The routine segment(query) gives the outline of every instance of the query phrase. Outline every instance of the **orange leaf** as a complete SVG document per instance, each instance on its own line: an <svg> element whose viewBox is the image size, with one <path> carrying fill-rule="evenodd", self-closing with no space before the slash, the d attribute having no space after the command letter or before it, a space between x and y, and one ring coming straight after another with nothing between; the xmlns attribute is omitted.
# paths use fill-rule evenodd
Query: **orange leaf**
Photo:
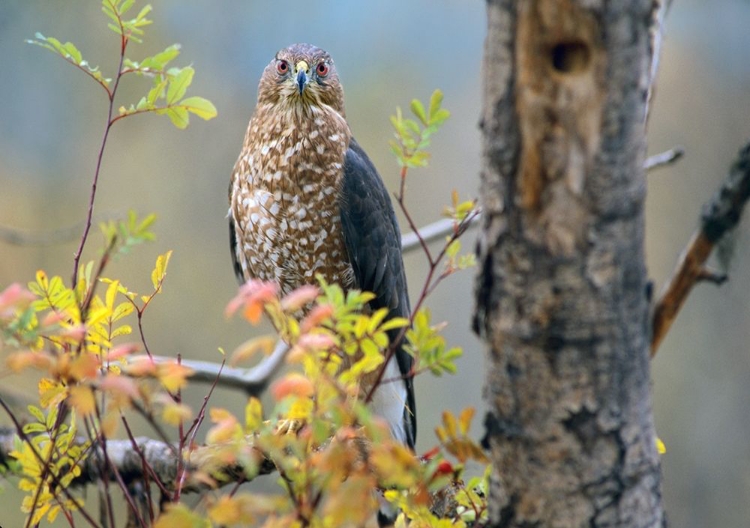
<svg viewBox="0 0 750 528"><path fill-rule="evenodd" d="M100 363L99 358L92 354L85 353L80 355L72 361L69 367L68 373L70 377L76 380L91 379L97 377L99 373Z"/></svg>
<svg viewBox="0 0 750 528"><path fill-rule="evenodd" d="M335 339L330 334L324 333L309 333L302 335L298 341L297 345L311 351L318 351L327 350L334 346L336 343Z"/></svg>
<svg viewBox="0 0 750 528"><path fill-rule="evenodd" d="M112 374L108 374L99 381L98 385L101 390L107 393L118 401L118 404L125 403L121 400L136 400L139 396L139 390L134 380L128 377Z"/></svg>
<svg viewBox="0 0 750 528"><path fill-rule="evenodd" d="M22 351L10 354L6 360L6 364L13 372L19 372L29 367L32 367L43 370L48 370L52 364L53 360L47 353L28 351Z"/></svg>
<svg viewBox="0 0 750 528"><path fill-rule="evenodd" d="M278 284L271 282L265 282L257 280L250 280L240 287L237 295L230 301L225 310L226 316L232 316L243 304L246 308L250 305L260 304L261 306L275 299L278 291Z"/></svg>
<svg viewBox="0 0 750 528"><path fill-rule="evenodd" d="M143 357L133 360L122 369L129 375L135 377L146 377L155 375L157 370L157 365L150 357Z"/></svg>
<svg viewBox="0 0 750 528"><path fill-rule="evenodd" d="M18 283L13 283L0 293L0 313L7 308L13 306L19 308L25 307L29 303L35 299L34 295Z"/></svg>
<svg viewBox="0 0 750 528"><path fill-rule="evenodd" d="M290 395L294 395L302 397L309 397L313 395L314 391L314 387L310 380L298 373L290 373L285 376L274 383L271 388L271 393L277 402Z"/></svg>
<svg viewBox="0 0 750 528"><path fill-rule="evenodd" d="M172 402L167 402L162 409L162 417L165 422L176 427L182 423L191 419L192 417L192 410L188 405Z"/></svg>
<svg viewBox="0 0 750 528"><path fill-rule="evenodd" d="M157 366L157 376L165 389L171 392L175 392L182 388L186 385L187 379L193 372L193 370L176 362L170 362L168 363L162 363Z"/></svg>
<svg viewBox="0 0 750 528"><path fill-rule="evenodd" d="M333 306L325 304L321 304L314 307L303 320L300 327L302 333L306 333L318 326L324 321L332 316L334 312Z"/></svg>
<svg viewBox="0 0 750 528"><path fill-rule="evenodd" d="M275 337L269 336L261 336L244 342L235 349L229 362L231 366L235 366L241 362L247 360L260 351L267 355L272 351L276 341Z"/></svg>
<svg viewBox="0 0 750 528"><path fill-rule="evenodd" d="M263 305L257 302L253 302L246 305L243 315L247 320L253 324L258 324L262 316L263 312Z"/></svg>
<svg viewBox="0 0 750 528"><path fill-rule="evenodd" d="M281 302L282 309L287 312L294 312L301 309L316 299L320 292L319 288L313 285L304 285L291 292L282 299Z"/></svg>
<svg viewBox="0 0 750 528"><path fill-rule="evenodd" d="M107 361L114 361L124 357L126 357L134 353L140 349L140 345L136 343L127 343L125 344L119 345L111 349L108 353L106 357Z"/></svg>

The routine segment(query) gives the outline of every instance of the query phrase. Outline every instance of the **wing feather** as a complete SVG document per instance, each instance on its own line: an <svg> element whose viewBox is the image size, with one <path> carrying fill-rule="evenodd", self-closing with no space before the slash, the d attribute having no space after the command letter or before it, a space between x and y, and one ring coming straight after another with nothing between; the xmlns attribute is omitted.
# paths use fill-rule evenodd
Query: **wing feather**
<svg viewBox="0 0 750 528"><path fill-rule="evenodd" d="M354 273L356 288L373 292L376 296L370 303L374 311L384 307L389 309L389 318L410 316L410 307L402 255L400 231L389 195L373 164L357 142L352 138L345 158L343 179L340 197L340 213L345 243ZM404 379L407 398L403 419L407 442L413 449L416 434L415 398L412 377ZM401 375L406 375L411 371L413 359L400 345L394 354ZM391 341L398 336L400 330L390 332Z"/></svg>

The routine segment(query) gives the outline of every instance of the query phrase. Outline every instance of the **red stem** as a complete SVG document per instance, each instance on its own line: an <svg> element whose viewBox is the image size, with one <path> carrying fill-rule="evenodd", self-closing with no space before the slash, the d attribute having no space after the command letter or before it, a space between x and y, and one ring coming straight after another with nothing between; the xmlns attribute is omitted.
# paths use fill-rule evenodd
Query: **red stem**
<svg viewBox="0 0 750 528"><path fill-rule="evenodd" d="M91 227L95 200L99 177L104 153L106 146L109 133L114 122L112 118L114 107L115 98L122 74L121 73L128 41L126 36L122 33L121 38L121 47L119 63L116 78L111 92L108 92L109 102L107 122L98 155L94 177L92 184L85 227L77 250L74 256L74 267L72 279L72 289L75 290L77 284L79 264ZM120 24L121 34L122 32L122 25Z"/></svg>

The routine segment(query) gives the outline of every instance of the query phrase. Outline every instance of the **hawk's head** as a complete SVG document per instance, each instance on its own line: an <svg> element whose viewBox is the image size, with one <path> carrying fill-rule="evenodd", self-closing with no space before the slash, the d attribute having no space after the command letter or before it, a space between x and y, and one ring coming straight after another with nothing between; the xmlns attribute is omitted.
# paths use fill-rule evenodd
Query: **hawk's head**
<svg viewBox="0 0 750 528"><path fill-rule="evenodd" d="M329 106L344 117L343 91L333 61L327 52L310 44L295 44L279 51L264 71L259 84L258 97L258 104L268 103L289 107L302 106Z"/></svg>

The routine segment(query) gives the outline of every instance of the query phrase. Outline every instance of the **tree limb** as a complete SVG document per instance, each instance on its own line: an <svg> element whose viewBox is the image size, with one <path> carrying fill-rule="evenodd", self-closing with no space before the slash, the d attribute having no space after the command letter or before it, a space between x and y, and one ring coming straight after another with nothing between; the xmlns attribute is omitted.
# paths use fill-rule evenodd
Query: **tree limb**
<svg viewBox="0 0 750 528"><path fill-rule="evenodd" d="M747 143L740 151L729 172L728 176L714 196L704 205L701 217L701 226L694 234L680 258L677 267L656 302L653 315L651 347L651 356L654 356L690 292L696 283L709 277L718 284L724 281L705 268L705 264L715 246L725 234L736 226L740 219L745 205L750 195L750 143Z"/></svg>
<svg viewBox="0 0 750 528"><path fill-rule="evenodd" d="M264 392L270 381L282 365L290 347L280 339L275 346L274 351L257 365L249 369L223 366L217 363L195 360L181 360L181 364L191 369L190 379L199 382L212 383L216 382L219 387L242 389L248 396L258 396ZM159 356L153 355L149 357L157 363L175 362L174 357ZM143 361L150 356L141 355L129 359L129 362Z"/></svg>

